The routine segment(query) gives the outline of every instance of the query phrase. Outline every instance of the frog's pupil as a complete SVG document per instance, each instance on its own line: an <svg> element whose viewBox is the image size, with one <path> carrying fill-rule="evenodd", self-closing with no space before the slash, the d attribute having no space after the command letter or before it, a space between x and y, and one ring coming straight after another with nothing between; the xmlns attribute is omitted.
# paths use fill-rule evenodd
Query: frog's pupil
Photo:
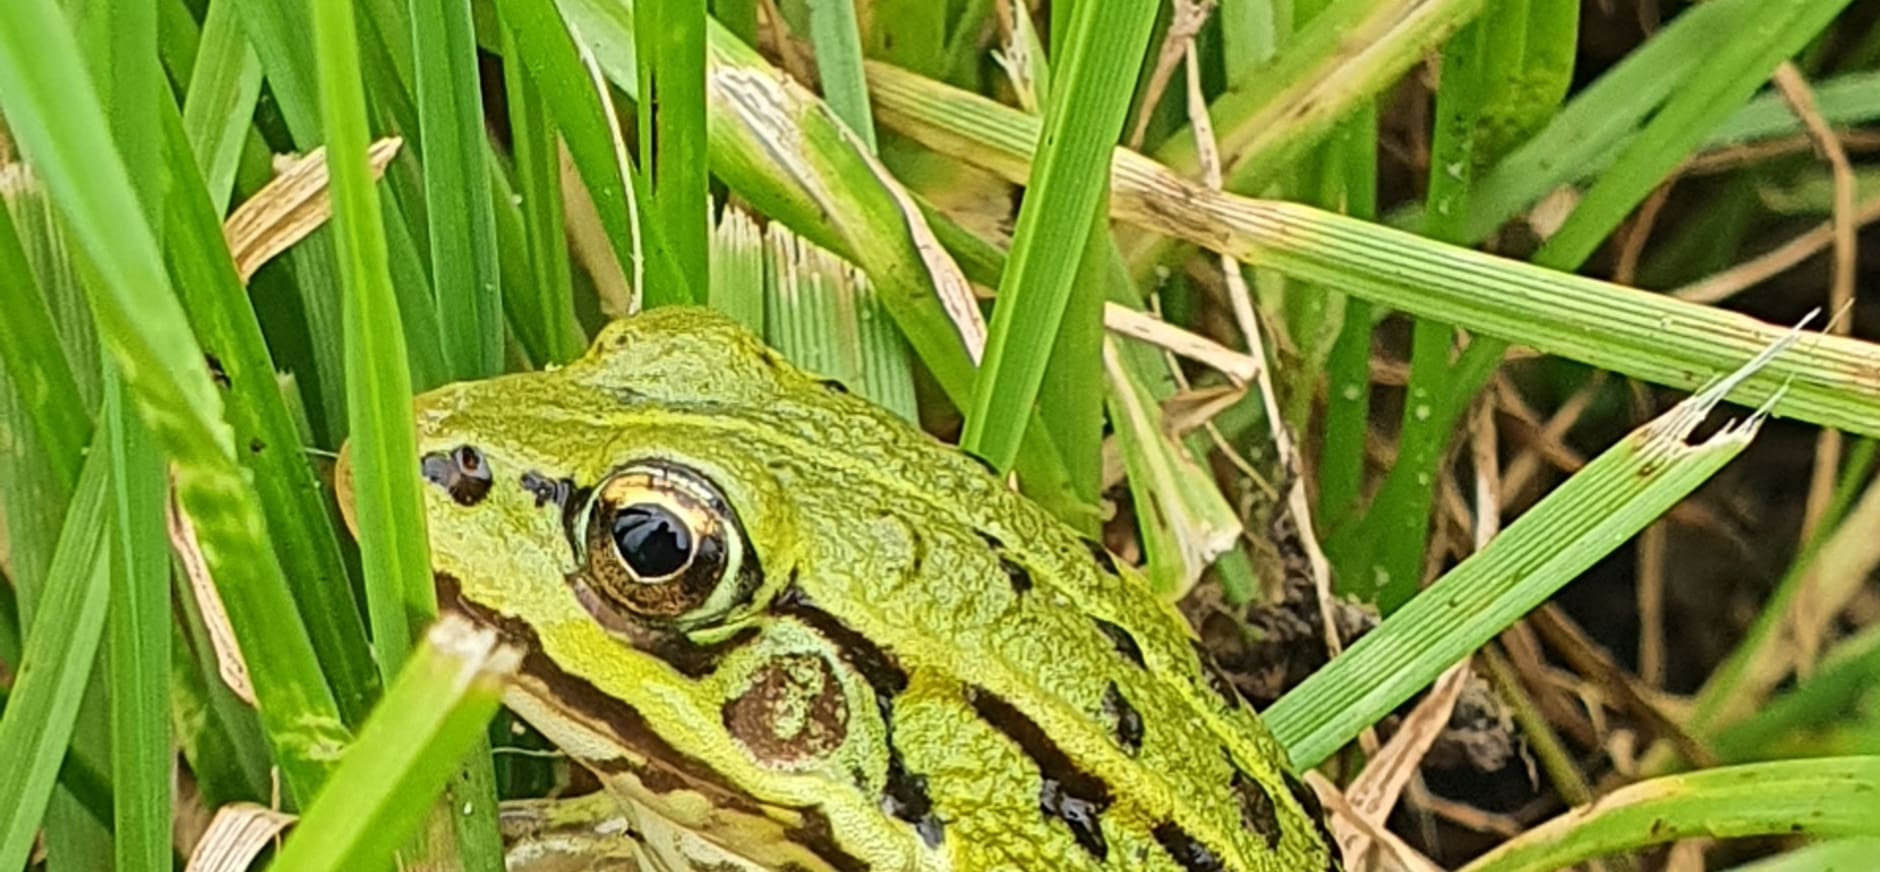
<svg viewBox="0 0 1880 872"><path fill-rule="evenodd" d="M667 508L656 504L642 503L624 507L615 514L613 525L613 538L622 558L641 579L659 579L681 570L690 559L693 548L692 534L685 524Z"/></svg>

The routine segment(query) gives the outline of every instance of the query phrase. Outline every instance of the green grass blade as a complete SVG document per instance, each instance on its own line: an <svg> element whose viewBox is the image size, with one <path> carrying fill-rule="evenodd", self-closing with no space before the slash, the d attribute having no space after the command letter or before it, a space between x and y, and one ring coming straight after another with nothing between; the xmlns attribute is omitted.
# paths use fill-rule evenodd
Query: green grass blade
<svg viewBox="0 0 1880 872"><path fill-rule="evenodd" d="M1880 784L1880 755L1762 763L1714 769L1652 780L1624 787L1526 832L1464 867L1463 872L1541 872L1568 867L1594 857L1695 837L1710 839L1773 835L1847 836L1880 837L1880 815L1875 814L1874 784Z"/></svg>
<svg viewBox="0 0 1880 872"><path fill-rule="evenodd" d="M1858 870L1880 851L1880 839L1866 839L1852 838L1815 843L1744 865L1733 867L1727 872L1821 872L1825 870Z"/></svg>
<svg viewBox="0 0 1880 872"><path fill-rule="evenodd" d="M1639 127L1660 117L1657 113L1674 94L1689 93L1691 83L1715 85L1730 78L1717 73L1742 74L1742 69L1722 66L1719 35L1746 35L1744 39L1724 40L1737 45L1766 42L1796 10L1795 2L1769 3L1762 0L1718 0L1692 6L1577 95L1543 129L1486 172L1471 195L1462 240L1477 242L1557 188L1611 164L1602 158L1622 148L1635 149ZM1685 132L1701 136L1714 128L1709 124ZM1683 128L1664 127L1661 136L1679 135ZM1762 68L1758 82L1765 79L1769 68Z"/></svg>
<svg viewBox="0 0 1880 872"><path fill-rule="evenodd" d="M1258 75L1239 81L1210 106L1228 190L1251 191L1353 110L1377 96L1483 9L1483 0L1335 0L1284 44L1275 60ZM1200 170L1192 129L1186 129L1157 150L1157 157L1190 178Z"/></svg>
<svg viewBox="0 0 1880 872"><path fill-rule="evenodd" d="M919 420L913 378L905 346L864 274L834 255L776 224L765 229L768 284L768 339L793 362L809 370L838 380L850 389L910 421Z"/></svg>
<svg viewBox="0 0 1880 872"><path fill-rule="evenodd" d="M649 288L672 289L688 286L663 239L661 225L650 219L651 207L634 179L622 179L623 159L616 153L612 129L578 49L553 0L497 0L504 24L513 32L520 60L527 68L567 146L580 177L588 189L624 274L632 278L636 257L644 256L644 284ZM634 223L629 214L628 197L636 198L641 219L638 229L641 239L636 256ZM625 70L634 70L633 57L628 56ZM630 10L615 8L615 13L630 16ZM623 81L635 81L630 73Z"/></svg>
<svg viewBox="0 0 1880 872"><path fill-rule="evenodd" d="M1055 97L1044 118L1045 135L1019 216L972 401L967 410L961 445L1004 471L1015 461L1071 291L1078 257L1083 253L1108 181L1104 166L1122 127L1140 62L1154 23L1157 4L1143 0L1081 4L1073 21L1068 56L1056 62Z"/></svg>
<svg viewBox="0 0 1880 872"><path fill-rule="evenodd" d="M326 787L303 815L272 868L281 872L390 868L396 850L412 835L467 751L483 736L484 728L499 706L504 681L520 662L520 652L497 646L494 634L474 629L460 619L448 619L430 630L424 644L413 652Z"/></svg>
<svg viewBox="0 0 1880 872"><path fill-rule="evenodd" d="M1483 548L1396 611L1337 658L1289 692L1264 713L1264 719L1301 769L1314 766L1448 668L1546 599L1675 504L1748 446L1760 422L1760 414L1695 446L1685 440L1724 397L1797 337L1792 334L1738 371L1642 427L1599 456Z"/></svg>
<svg viewBox="0 0 1880 872"><path fill-rule="evenodd" d="M575 320L572 305L572 275L567 248L561 185L558 137L550 109L531 74L522 63L506 63L504 69L516 192L520 202L530 281L504 289L504 304L509 308L512 327L535 363L565 363L577 357L585 348L585 337ZM502 42L505 57L519 58L512 29L503 27Z"/></svg>
<svg viewBox="0 0 1880 872"><path fill-rule="evenodd" d="M112 449L107 444L90 452L53 554L47 587L28 631L20 669L0 723L0 771L8 772L10 801L0 805L0 868L24 868L61 765L103 632L109 605Z"/></svg>
<svg viewBox="0 0 1880 872"><path fill-rule="evenodd" d="M709 238L708 161L706 139L706 0L643 0L635 6L636 33L649 36L640 43L637 111L640 131L639 145L645 181L652 194L652 211L641 219L659 227L656 235L669 247L683 283L674 285L649 280L638 292L644 308L699 301L708 290Z"/></svg>
<svg viewBox="0 0 1880 872"><path fill-rule="evenodd" d="M496 227L486 158L483 107L469 3L446 0L412 0L409 37L416 62L416 94L419 116L432 281L443 328L442 341L452 377L459 379L485 377L502 371L504 336Z"/></svg>
<svg viewBox="0 0 1880 872"><path fill-rule="evenodd" d="M824 99L838 118L854 131L871 152L879 150L868 100L861 42L854 3L849 0L810 0L809 7L811 37ZM922 3L926 7L943 10L942 4ZM880 22L884 28L891 26L888 22ZM878 15L891 10L881 9Z"/></svg>
<svg viewBox="0 0 1880 872"><path fill-rule="evenodd" d="M201 32L201 45L190 74L183 111L184 127L197 158L199 170L217 214L225 212L242 151L250 131L254 107L259 96L262 78L260 63L236 19L235 2L219 0L208 5Z"/></svg>
<svg viewBox="0 0 1880 872"><path fill-rule="evenodd" d="M295 612L252 490L242 474L204 360L172 291L150 228L142 220L127 168L110 143L104 114L77 61L77 48L58 11L42 0L0 5L0 103L30 164L38 170L75 243L93 265L98 280L86 285L101 336L137 399L137 407L171 460L177 497L194 524L208 564L246 651L272 651L275 656L251 658L249 667L287 789L309 795L326 770L334 741L345 733L308 641L297 623L281 619Z"/></svg>
<svg viewBox="0 0 1880 872"><path fill-rule="evenodd" d="M193 332L228 384L222 394L242 465L251 473L275 550L284 565L295 568L286 581L345 723L359 724L378 693L379 679L354 594L355 586L344 559L328 507L328 498L302 449L304 440L276 380L276 367L247 292L233 270L220 220L201 189L174 109L166 109L167 162L176 181L166 197L167 264Z"/></svg>
<svg viewBox="0 0 1880 872"><path fill-rule="evenodd" d="M1800 51L1837 17L1850 0L1764 0L1738 37L1708 47L1703 65L1663 106L1608 170L1586 191L1564 223L1534 256L1534 262L1559 268L1575 267L1593 253L1614 227L1702 142L1704 133L1745 103L1780 62Z"/></svg>
<svg viewBox="0 0 1880 872"><path fill-rule="evenodd" d="M113 442L116 550L113 555L108 654L114 842L117 869L162 869L170 866L172 745L170 739L169 679L171 630L170 599L170 553L164 522L168 485L163 459L143 424L135 417L128 394L114 378L108 388L106 432Z"/></svg>
<svg viewBox="0 0 1880 872"><path fill-rule="evenodd" d="M377 190L367 162L368 137L353 6L349 0L320 0L315 5L313 35L319 62L319 81L336 236L345 291L344 320L347 406L351 437L354 498L370 628L381 675L389 679L409 651L412 629L426 625L435 613L424 519L419 493L415 426L411 417L412 387L397 302L392 288Z"/></svg>
<svg viewBox="0 0 1880 872"><path fill-rule="evenodd" d="M83 463L83 447L91 441L92 425L45 300L34 282L34 274L20 241L10 207L0 201L0 361L22 400L26 418L61 487L69 492Z"/></svg>

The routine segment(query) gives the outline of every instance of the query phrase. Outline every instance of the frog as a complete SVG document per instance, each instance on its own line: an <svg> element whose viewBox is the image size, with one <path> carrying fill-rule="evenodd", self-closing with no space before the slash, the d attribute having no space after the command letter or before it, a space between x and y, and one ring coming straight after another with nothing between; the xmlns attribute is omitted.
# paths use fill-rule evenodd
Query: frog
<svg viewBox="0 0 1880 872"><path fill-rule="evenodd" d="M1164 869L1170 872L1317 872L1341 867L1316 796L1290 769L1284 751L1215 665L1173 605L1152 591L1138 570L1029 500L987 464L823 377L797 368L742 325L707 308L668 305L610 322L584 355L560 367L441 386L415 399L418 461L438 607L489 629L525 654L503 702L594 778L630 869L955 871Z"/></svg>

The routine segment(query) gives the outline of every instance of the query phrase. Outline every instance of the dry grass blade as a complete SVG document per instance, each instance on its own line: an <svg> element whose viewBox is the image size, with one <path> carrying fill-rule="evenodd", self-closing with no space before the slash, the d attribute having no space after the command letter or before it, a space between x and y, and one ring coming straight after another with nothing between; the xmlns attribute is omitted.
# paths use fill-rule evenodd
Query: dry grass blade
<svg viewBox="0 0 1880 872"><path fill-rule="evenodd" d="M191 522L172 497L166 515L171 548L182 565L192 593L200 610L218 666L218 674L234 695L250 707L256 706L255 693L233 628L217 587L202 553Z"/></svg>
<svg viewBox="0 0 1880 872"><path fill-rule="evenodd" d="M1409 872L1443 872L1442 868L1410 846L1394 833L1372 822L1354 808L1334 783L1316 771L1304 773L1304 780L1316 792L1330 817L1335 831L1358 833L1372 840L1385 849L1395 866L1384 863L1382 859L1373 856L1374 865L1366 866L1347 858L1351 870L1384 869L1400 869Z"/></svg>
<svg viewBox="0 0 1880 872"><path fill-rule="evenodd" d="M276 843L280 834L297 819L295 815L284 813L253 803L233 803L217 809L212 821L191 853L186 865L186 872L245 872L265 849Z"/></svg>
<svg viewBox="0 0 1880 872"><path fill-rule="evenodd" d="M1226 347L1206 337L1170 324L1152 315L1113 303L1105 303L1104 326L1113 333L1138 340L1216 369L1226 375L1238 386L1253 381L1260 373L1262 366L1258 358Z"/></svg>
<svg viewBox="0 0 1880 872"><path fill-rule="evenodd" d="M325 151L321 148L287 162L275 178L231 213L224 226L229 248L239 276L244 284L266 263L326 223L332 214ZM378 179L403 145L402 137L389 137L374 141L367 154L374 181Z"/></svg>
<svg viewBox="0 0 1880 872"><path fill-rule="evenodd" d="M1385 829L1387 817L1403 791L1418 774L1418 768L1430 748L1447 727L1456 702L1472 676L1469 660L1465 659L1453 666L1440 677L1391 738L1369 761L1360 775L1344 792L1352 811L1372 825L1365 828L1351 826L1348 819L1337 819L1346 824L1337 835L1347 863L1354 863L1370 849L1373 843L1371 833Z"/></svg>

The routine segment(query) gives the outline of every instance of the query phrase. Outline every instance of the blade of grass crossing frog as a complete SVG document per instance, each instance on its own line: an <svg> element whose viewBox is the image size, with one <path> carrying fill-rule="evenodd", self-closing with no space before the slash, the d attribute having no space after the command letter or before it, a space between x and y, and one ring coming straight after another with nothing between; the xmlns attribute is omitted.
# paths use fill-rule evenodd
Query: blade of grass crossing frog
<svg viewBox="0 0 1880 872"><path fill-rule="evenodd" d="M54 788L104 629L110 595L110 572L113 447L108 442L89 452L48 569L65 583L50 586L31 616L18 676L0 720L0 764L9 775L11 801L0 806L0 868L24 868Z"/></svg>
<svg viewBox="0 0 1880 872"><path fill-rule="evenodd" d="M165 224L170 243L165 250L168 271L226 404L225 415L241 450L239 460L250 471L276 550L285 564L296 568L287 580L342 716L348 724L359 724L378 692L379 680L353 593L354 588L321 487L302 447L308 442L276 378L277 368L247 293L230 264L222 227L199 185L174 108L163 109L168 160L175 181L165 199Z"/></svg>
<svg viewBox="0 0 1880 872"><path fill-rule="evenodd" d="M1768 407L1696 445L1685 441L1708 413L1770 361L1796 344L1800 332L1792 331L1747 364L1618 441L1473 555L1387 617L1381 625L1276 702L1263 716L1296 765L1310 769L1461 658L1552 595L1696 488L1750 444Z"/></svg>
<svg viewBox="0 0 1880 872"><path fill-rule="evenodd" d="M725 313L759 335L766 335L766 258L763 233L749 213L735 206L726 206L714 229L713 264L708 300L711 307Z"/></svg>
<svg viewBox="0 0 1880 872"><path fill-rule="evenodd" d="M461 756L482 738L484 727L497 710L505 680L520 663L520 651L497 645L494 633L474 630L462 620L449 618L435 626L401 669L382 702L346 754L327 787L312 802L282 849L275 868L305 872L388 867L397 849L407 841L457 766Z"/></svg>
<svg viewBox="0 0 1880 872"><path fill-rule="evenodd" d="M501 372L504 339L496 223L486 160L483 110L469 4L438 0L413 0L409 34L384 34L388 39L407 38L416 63L416 101L420 121L424 196L432 279L443 328L442 341L451 376L458 380L485 377Z"/></svg>
<svg viewBox="0 0 1880 872"><path fill-rule="evenodd" d="M1693 837L1724 838L1781 835L1872 838L1880 835L1880 816L1873 815L1873 785L1880 782L1880 756L1849 756L1752 764L1664 777L1627 786L1525 832L1465 866L1462 872L1537 872L1568 867L1591 858Z"/></svg>
<svg viewBox="0 0 1880 872"><path fill-rule="evenodd" d="M85 284L101 337L121 367L141 414L172 461L176 495L196 526L207 560L244 647L287 790L309 796L325 771L335 738L345 733L303 627L289 617L296 613L252 489L234 459L234 448L201 353L172 292L153 235L141 217L125 166L111 146L102 110L77 59L77 48L56 11L42 2L0 5L0 105L15 122L14 137L47 186L73 242L92 263L97 280Z"/></svg>
<svg viewBox="0 0 1880 872"><path fill-rule="evenodd" d="M1049 355L1073 289L1077 260L1083 253L1109 182L1104 163L1119 136L1158 6L1155 2L1080 3L1055 64L1054 95L1044 119L1045 132L1019 213L1008 263L1001 281L985 352L965 418L961 446L988 460L997 470L1009 469L1016 458L1024 429L1028 425Z"/></svg>

